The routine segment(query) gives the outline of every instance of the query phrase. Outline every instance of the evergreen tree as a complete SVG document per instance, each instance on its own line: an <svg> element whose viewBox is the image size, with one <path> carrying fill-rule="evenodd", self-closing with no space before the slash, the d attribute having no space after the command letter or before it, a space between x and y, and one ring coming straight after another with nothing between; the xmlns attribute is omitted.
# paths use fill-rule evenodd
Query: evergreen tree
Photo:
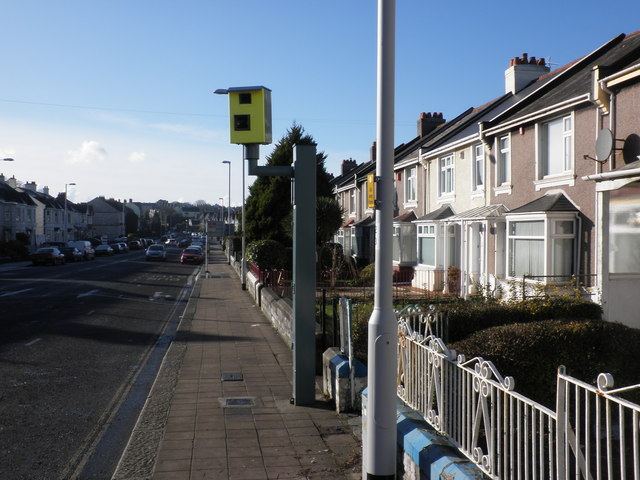
<svg viewBox="0 0 640 480"><path fill-rule="evenodd" d="M265 177L257 178L250 188L248 197L246 201L246 216L245 227L248 242L259 240L275 240L286 245L291 245L291 239L284 224L290 216L292 210L291 201L291 179L287 177ZM315 141L311 135L305 133L303 127L294 123L283 138L276 144L272 153L266 157L268 166L288 166L293 164L293 145L314 145ZM317 196L331 196L332 192L329 183L332 177L325 169L326 155L322 152L316 152L317 178Z"/></svg>

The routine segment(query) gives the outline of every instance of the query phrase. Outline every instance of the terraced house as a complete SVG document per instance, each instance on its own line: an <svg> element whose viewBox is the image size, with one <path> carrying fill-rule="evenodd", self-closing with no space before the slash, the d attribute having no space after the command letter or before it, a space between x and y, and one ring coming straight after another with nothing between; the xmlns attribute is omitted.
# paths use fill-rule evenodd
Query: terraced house
<svg viewBox="0 0 640 480"><path fill-rule="evenodd" d="M416 288L455 293L464 296L476 293L480 288L496 295L521 295L538 287L579 288L582 294L602 304L606 319L640 327L640 298L633 294L640 289L640 123L640 32L616 37L572 63L551 71L545 61L524 54L511 60L505 74L505 93L446 122L437 115L421 114L417 137L395 149L396 215L394 222L394 269ZM358 226L367 221L373 229L375 211L364 209L366 175L375 172L375 158L334 179L334 191L348 214L337 238L352 255L358 242ZM420 125L426 118L432 124L430 129Z"/></svg>

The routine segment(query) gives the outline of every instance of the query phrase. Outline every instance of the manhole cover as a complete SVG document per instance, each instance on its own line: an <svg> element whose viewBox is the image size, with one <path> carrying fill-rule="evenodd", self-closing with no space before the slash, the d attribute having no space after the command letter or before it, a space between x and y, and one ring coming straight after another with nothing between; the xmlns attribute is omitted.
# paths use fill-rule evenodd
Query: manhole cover
<svg viewBox="0 0 640 480"><path fill-rule="evenodd" d="M256 406L255 397L220 397L219 401L222 408L248 408Z"/></svg>
<svg viewBox="0 0 640 480"><path fill-rule="evenodd" d="M243 381L243 374L241 373L223 373L221 376L221 380L224 381Z"/></svg>

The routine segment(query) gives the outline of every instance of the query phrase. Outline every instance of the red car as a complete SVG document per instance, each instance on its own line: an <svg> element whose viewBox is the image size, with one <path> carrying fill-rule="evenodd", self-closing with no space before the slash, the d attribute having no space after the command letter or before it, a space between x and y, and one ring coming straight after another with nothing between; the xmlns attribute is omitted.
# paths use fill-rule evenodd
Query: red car
<svg viewBox="0 0 640 480"><path fill-rule="evenodd" d="M187 247L182 253L179 261L183 264L187 263L198 264L202 264L204 259L202 252L199 248Z"/></svg>

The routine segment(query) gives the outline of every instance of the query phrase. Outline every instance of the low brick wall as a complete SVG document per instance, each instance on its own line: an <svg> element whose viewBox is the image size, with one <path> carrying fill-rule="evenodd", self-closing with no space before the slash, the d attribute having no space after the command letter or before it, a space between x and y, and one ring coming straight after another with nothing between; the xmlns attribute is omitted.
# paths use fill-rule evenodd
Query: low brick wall
<svg viewBox="0 0 640 480"><path fill-rule="evenodd" d="M270 321L276 330L289 346L292 347L293 323L293 307L290 299L281 298L276 295L269 289L264 287L250 271L246 272L246 287L256 303L264 314Z"/></svg>

